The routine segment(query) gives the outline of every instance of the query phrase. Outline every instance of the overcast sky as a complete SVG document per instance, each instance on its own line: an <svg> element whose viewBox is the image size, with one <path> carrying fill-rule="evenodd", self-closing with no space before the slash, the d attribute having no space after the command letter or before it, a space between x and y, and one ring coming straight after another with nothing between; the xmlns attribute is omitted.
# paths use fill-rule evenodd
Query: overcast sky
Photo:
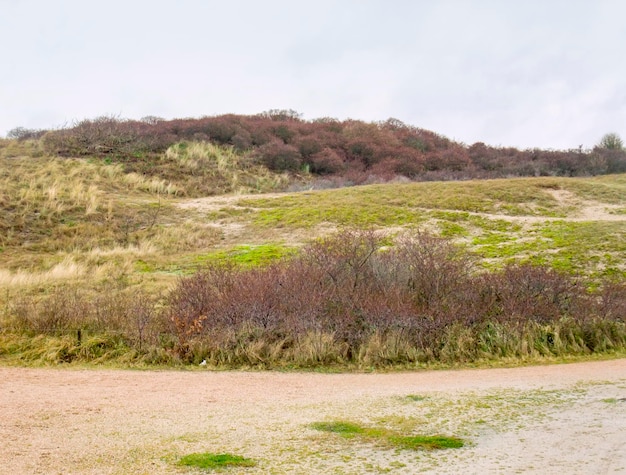
<svg viewBox="0 0 626 475"><path fill-rule="evenodd" d="M468 144L481 141L492 145L553 148L592 147L607 131L626 136L626 1L618 0L193 0L0 0L0 136L15 127L50 128L107 114L131 119L151 115L167 118L194 117L227 113L252 114L271 109L296 109L306 119L329 117L379 121L392 117Z"/></svg>

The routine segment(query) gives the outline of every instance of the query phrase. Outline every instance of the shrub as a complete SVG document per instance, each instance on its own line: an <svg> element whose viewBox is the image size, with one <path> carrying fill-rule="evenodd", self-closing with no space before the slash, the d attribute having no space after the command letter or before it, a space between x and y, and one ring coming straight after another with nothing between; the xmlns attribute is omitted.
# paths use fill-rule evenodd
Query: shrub
<svg viewBox="0 0 626 475"><path fill-rule="evenodd" d="M302 164L302 158L300 153L296 147L277 141L273 141L260 147L256 152L256 156L258 161L272 171L295 171L300 169Z"/></svg>
<svg viewBox="0 0 626 475"><path fill-rule="evenodd" d="M329 148L324 148L324 149L310 156L307 162L309 164L311 172L321 175L330 175L338 173L345 169L344 159L335 151Z"/></svg>
<svg viewBox="0 0 626 475"><path fill-rule="evenodd" d="M48 131L44 130L34 129L30 129L22 127L17 127L8 131L6 137L9 139L18 140L20 141L32 139L38 139L44 135Z"/></svg>
<svg viewBox="0 0 626 475"><path fill-rule="evenodd" d="M620 329L625 299L623 286L606 285L599 295L591 294L573 277L545 268L526 265L510 265L498 273L477 273L473 257L448 241L422 233L408 232L393 240L373 231L346 230L308 244L298 256L266 267L247 269L225 266L214 267L182 280L170 295L169 306L182 356L195 361L193 341L211 341L214 354L219 346L236 360L251 364L271 365L273 361L290 361L305 366L349 361L367 364L393 364L438 359L449 362L468 361L487 355L526 356L534 352L555 354L621 347L624 336ZM599 326L595 321L616 322L617 326Z"/></svg>
<svg viewBox="0 0 626 475"><path fill-rule="evenodd" d="M394 270L395 278L404 283L411 293L415 301L421 308L428 309L436 305L443 305L452 298L462 284L468 280L474 270L474 259L466 252L450 241L427 234L417 233L402 234L391 251L392 262L397 266Z"/></svg>
<svg viewBox="0 0 626 475"><path fill-rule="evenodd" d="M509 265L500 273L491 274L483 278L480 287L484 297L489 296L482 303L490 318L499 321L532 321L542 324L550 323L566 315L580 315L578 310L583 307L584 291L575 279L570 276L545 267L541 267L528 264Z"/></svg>
<svg viewBox="0 0 626 475"><path fill-rule="evenodd" d="M140 292L129 293L115 288L106 286L96 293L63 286L59 286L45 296L38 300L24 298L13 303L9 311L12 318L11 330L43 335L55 335L74 334L79 330L94 334L112 334L124 340L131 347L141 351L158 343L160 335L168 330L166 322L156 310L156 298Z"/></svg>
<svg viewBox="0 0 626 475"><path fill-rule="evenodd" d="M72 127L48 132L43 138L44 147L50 153L63 156L116 156L121 158L140 157L147 153L162 152L175 140L172 134L164 126L164 122L149 123L140 121L122 120L113 117L104 116L91 120L84 120L76 123Z"/></svg>

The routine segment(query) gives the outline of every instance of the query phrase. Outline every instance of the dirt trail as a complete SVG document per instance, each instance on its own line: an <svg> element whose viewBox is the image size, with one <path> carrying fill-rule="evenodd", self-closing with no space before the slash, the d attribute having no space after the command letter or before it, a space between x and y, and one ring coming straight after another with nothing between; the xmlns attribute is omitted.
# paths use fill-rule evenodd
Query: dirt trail
<svg viewBox="0 0 626 475"><path fill-rule="evenodd" d="M174 463L181 455L197 452L232 452L257 459L257 467L229 473L539 473L626 473L626 359L609 361L502 369L437 371L379 374L322 374L310 373L41 369L0 367L0 474L155 474L190 473ZM404 431L455 434L469 441L463 449L432 452L400 451L316 432L308 427L311 422L335 419L350 420Z"/></svg>
<svg viewBox="0 0 626 475"><path fill-rule="evenodd" d="M194 209L203 212L216 211L225 207L238 207L238 203L240 200L251 199L268 199L284 197L288 195L288 193L266 193L262 194L252 194L230 195L223 195L189 199L179 202L178 206L183 209Z"/></svg>

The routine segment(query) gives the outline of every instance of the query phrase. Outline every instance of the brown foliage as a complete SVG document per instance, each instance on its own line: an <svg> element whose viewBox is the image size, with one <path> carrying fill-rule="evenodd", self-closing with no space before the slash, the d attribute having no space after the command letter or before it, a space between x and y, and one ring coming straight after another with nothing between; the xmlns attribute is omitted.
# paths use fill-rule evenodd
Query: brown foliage
<svg viewBox="0 0 626 475"><path fill-rule="evenodd" d="M297 148L277 140L261 145L254 153L258 161L272 171L296 171L301 167L302 159L301 155Z"/></svg>
<svg viewBox="0 0 626 475"><path fill-rule="evenodd" d="M225 342L230 336L245 334L252 339L261 338L266 342L279 342L287 348L312 332L333 335L336 343L345 344L347 358L354 357L374 336L385 339L387 335L402 335L402 340L423 352L437 357L441 342L447 339L449 328L484 328L485 324L498 324L519 329L528 324L547 325L568 317L582 329L592 317L612 321L622 320L625 300L623 286L607 286L599 297L586 291L574 278L546 268L523 265L508 266L502 272L476 274L472 257L448 241L428 235L412 233L401 236L389 250L384 250L385 238L371 231L345 230L333 236L319 240L307 246L297 258L264 268L245 270L228 267L214 267L191 277L184 278L170 296L170 314L182 348L193 338L210 338Z"/></svg>
<svg viewBox="0 0 626 475"><path fill-rule="evenodd" d="M374 123L351 120L320 119L306 122L294 111L274 110L252 116L234 115L168 120L149 117L139 121L105 117L77 122L70 127L46 132L42 140L47 152L63 156L105 156L128 161L163 152L168 146L183 140L206 140L222 145L231 145L242 151L250 151L271 169L297 171L306 163L312 173L323 175L340 174L360 184L373 176L386 180L402 175L415 180L438 180L550 175L565 176L593 175L626 171L626 151L596 147L591 151L574 150L558 151L493 147L478 143L468 146L450 140L433 132L407 125L395 119ZM47 131L34 131L18 128L13 130L16 138L40 136Z"/></svg>

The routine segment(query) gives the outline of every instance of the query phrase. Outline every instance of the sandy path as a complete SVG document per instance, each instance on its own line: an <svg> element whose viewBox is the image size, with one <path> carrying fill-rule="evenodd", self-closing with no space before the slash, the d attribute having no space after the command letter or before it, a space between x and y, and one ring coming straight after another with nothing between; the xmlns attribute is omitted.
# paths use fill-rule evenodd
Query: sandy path
<svg viewBox="0 0 626 475"><path fill-rule="evenodd" d="M216 211L226 207L239 207L239 202L243 200L266 199L279 198L287 196L294 193L281 193L278 192L274 193L243 194L237 195L222 195L188 199L178 202L177 206L183 209L195 209L203 212Z"/></svg>
<svg viewBox="0 0 626 475"><path fill-rule="evenodd" d="M626 359L609 361L507 369L439 371L381 374L330 374L265 372L147 371L0 368L0 474L144 474L190 473L174 464L179 455L206 451L238 453L258 460L257 467L229 473L531 473L626 473ZM462 449L432 452L401 451L313 431L307 426L310 422L339 419L380 426L407 433L440 433L458 435L470 442Z"/></svg>

